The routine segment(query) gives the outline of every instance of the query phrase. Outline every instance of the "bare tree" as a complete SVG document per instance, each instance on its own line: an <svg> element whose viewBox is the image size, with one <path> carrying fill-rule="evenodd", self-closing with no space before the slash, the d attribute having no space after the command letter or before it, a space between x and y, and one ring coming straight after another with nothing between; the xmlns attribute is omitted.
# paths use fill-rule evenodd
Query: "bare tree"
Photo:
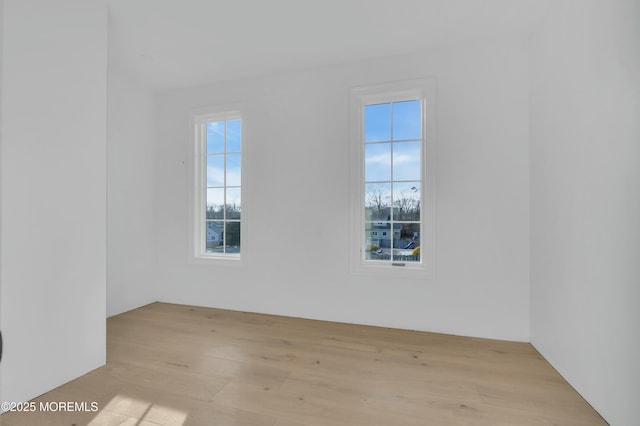
<svg viewBox="0 0 640 426"><path fill-rule="evenodd" d="M420 216L420 202L410 192L409 194L401 190L400 195L395 197L394 204L395 209L394 212L394 220L404 220L415 221L419 220Z"/></svg>
<svg viewBox="0 0 640 426"><path fill-rule="evenodd" d="M367 185L366 192L365 207L370 210L372 217L380 219L389 214L389 197L383 185L377 184Z"/></svg>

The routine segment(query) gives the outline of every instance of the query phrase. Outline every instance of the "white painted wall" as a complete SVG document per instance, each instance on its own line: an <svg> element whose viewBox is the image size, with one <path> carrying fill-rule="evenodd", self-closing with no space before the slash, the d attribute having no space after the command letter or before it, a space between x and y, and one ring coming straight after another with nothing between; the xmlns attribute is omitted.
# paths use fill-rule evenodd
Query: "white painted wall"
<svg viewBox="0 0 640 426"><path fill-rule="evenodd" d="M640 418L640 338L640 183L640 4L636 1L591 1L556 1L549 16L533 36L531 49L531 341L564 377L614 426L637 425Z"/></svg>
<svg viewBox="0 0 640 426"><path fill-rule="evenodd" d="M156 270L155 225L153 176L154 172L154 94L142 84L117 68L110 67L108 81L108 147L107 152L108 194L107 227L108 258L107 314L111 316L157 300L154 275Z"/></svg>
<svg viewBox="0 0 640 426"><path fill-rule="evenodd" d="M165 301L320 319L524 341L529 339L529 285L528 46L518 40L490 45L450 49L263 77L171 92L159 96L156 180L159 296ZM438 277L435 281L389 280L350 275L348 265L349 177L349 87L427 76L437 79L438 165ZM244 268L188 265L189 112L193 107L247 100L248 190L248 264Z"/></svg>
<svg viewBox="0 0 640 426"><path fill-rule="evenodd" d="M2 214L2 175L1 171L2 157L2 102L3 90L2 92L3 74L3 56L2 52L3 44L3 28L4 24L3 19L3 0L0 0L0 223L2 222L1 218ZM0 280L0 330L2 330L2 286ZM0 368L0 402L5 400L2 397L2 372ZM2 254L1 256L2 245L0 240L0 278L1 280L2 260ZM0 236L1 234L1 228L0 230Z"/></svg>
<svg viewBox="0 0 640 426"><path fill-rule="evenodd" d="M1 192L2 196L1 259L2 322L5 339L5 351L2 363L2 398L7 401L20 401L32 398L105 363L106 189L106 102L107 10L103 0L30 0L5 0L3 21L2 132Z"/></svg>

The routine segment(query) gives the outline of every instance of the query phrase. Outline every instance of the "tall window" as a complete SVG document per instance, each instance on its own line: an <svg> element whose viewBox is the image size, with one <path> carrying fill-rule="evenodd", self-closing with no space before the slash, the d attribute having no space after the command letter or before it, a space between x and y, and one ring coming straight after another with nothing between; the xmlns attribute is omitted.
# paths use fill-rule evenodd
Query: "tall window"
<svg viewBox="0 0 640 426"><path fill-rule="evenodd" d="M243 221L242 206L242 154L243 150L242 119L239 111L224 112L194 117L195 131L195 165L196 187L194 201L194 246L196 258L239 259L242 249L242 225Z"/></svg>
<svg viewBox="0 0 640 426"><path fill-rule="evenodd" d="M434 219L435 189L435 134L433 130L436 121L427 117L433 113L434 99L433 81L420 80L352 90L352 152L354 170L353 183L355 196L352 218L353 269L359 272L389 270L412 270L414 275L433 272L435 232Z"/></svg>
<svg viewBox="0 0 640 426"><path fill-rule="evenodd" d="M420 262L421 216L420 212L422 179L421 155L422 147L422 103L419 98L405 101L370 104L364 106L364 184L365 218L364 259L385 262Z"/></svg>

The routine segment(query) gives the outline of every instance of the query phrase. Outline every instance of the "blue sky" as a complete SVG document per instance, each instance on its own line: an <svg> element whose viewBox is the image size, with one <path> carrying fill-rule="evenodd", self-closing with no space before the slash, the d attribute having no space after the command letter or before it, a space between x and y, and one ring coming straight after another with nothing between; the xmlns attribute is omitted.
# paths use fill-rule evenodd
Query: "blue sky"
<svg viewBox="0 0 640 426"><path fill-rule="evenodd" d="M237 119L224 121L208 122L206 127L207 147L207 198L207 205L220 206L224 204L226 195L226 204L241 207L241 192L240 188L241 180L241 121ZM225 189L225 159L226 161L226 192Z"/></svg>
<svg viewBox="0 0 640 426"><path fill-rule="evenodd" d="M365 147L365 202L369 201L372 194L381 195L385 206L391 206L398 199L408 199L420 202L421 156L421 104L419 100L399 102L369 105L365 106L365 123L364 127Z"/></svg>

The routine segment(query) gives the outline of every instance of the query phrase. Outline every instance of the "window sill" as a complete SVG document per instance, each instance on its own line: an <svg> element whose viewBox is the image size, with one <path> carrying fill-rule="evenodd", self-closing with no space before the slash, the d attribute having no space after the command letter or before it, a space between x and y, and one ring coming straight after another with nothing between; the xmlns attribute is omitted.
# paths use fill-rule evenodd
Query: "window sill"
<svg viewBox="0 0 640 426"><path fill-rule="evenodd" d="M372 276L390 278L414 279L419 280L435 280L435 269L433 265L427 264L413 264L406 262L392 262L360 261L352 265L351 270L351 275Z"/></svg>
<svg viewBox="0 0 640 426"><path fill-rule="evenodd" d="M231 256L209 255L199 255L197 256L190 256L189 263L191 264L207 266L229 266L236 267L243 266L245 262L243 258L239 256Z"/></svg>

